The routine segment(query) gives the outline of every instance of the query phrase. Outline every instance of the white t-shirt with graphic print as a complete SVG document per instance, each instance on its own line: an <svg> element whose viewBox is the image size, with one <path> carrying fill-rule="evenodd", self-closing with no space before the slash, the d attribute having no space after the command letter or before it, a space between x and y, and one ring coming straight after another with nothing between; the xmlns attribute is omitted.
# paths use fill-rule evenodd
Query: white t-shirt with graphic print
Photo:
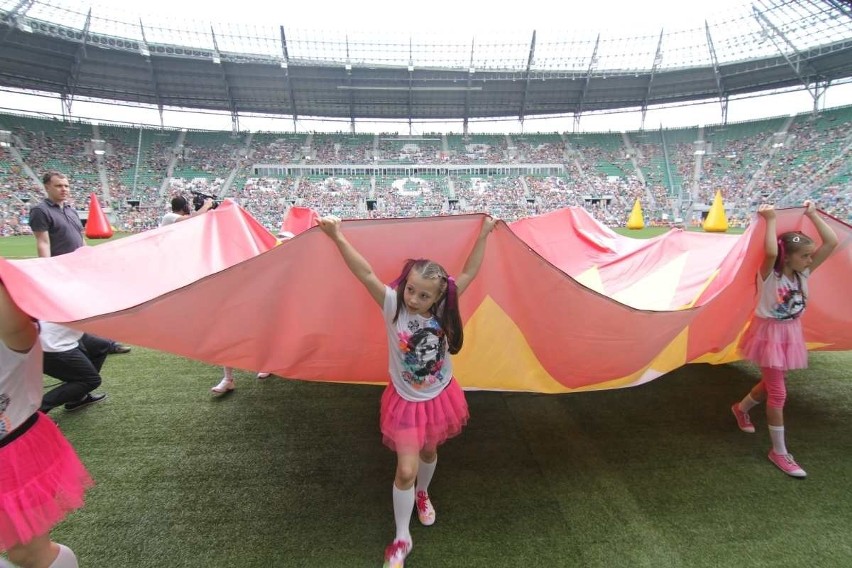
<svg viewBox="0 0 852 568"><path fill-rule="evenodd" d="M383 311L388 339L389 363L389 371L392 382L400 396L407 401L417 402L430 400L439 394L449 383L453 376L452 364L445 336L434 317L424 317L410 313L403 307L396 322L393 321L397 307L396 290L386 286Z"/></svg>
<svg viewBox="0 0 852 568"><path fill-rule="evenodd" d="M755 314L758 317L770 319L786 320L798 317L803 313L808 292L808 279L811 271L807 269L802 272L789 278L772 270L765 280L761 280L759 273L757 279L760 294Z"/></svg>

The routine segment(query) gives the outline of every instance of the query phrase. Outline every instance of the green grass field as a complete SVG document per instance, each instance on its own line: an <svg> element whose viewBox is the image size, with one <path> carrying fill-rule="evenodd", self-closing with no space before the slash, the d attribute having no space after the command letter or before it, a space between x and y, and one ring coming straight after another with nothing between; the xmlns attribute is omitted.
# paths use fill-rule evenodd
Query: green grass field
<svg viewBox="0 0 852 568"><path fill-rule="evenodd" d="M17 259L28 258L36 256L36 244L34 236L15 236L13 237L0 237L0 256L9 259ZM117 234L110 239L96 240L87 240L88 244L95 246L109 241L127 236L127 234Z"/></svg>
<svg viewBox="0 0 852 568"><path fill-rule="evenodd" d="M472 420L462 435L443 446L431 491L438 519L429 529L411 522L415 546L406 566L416 567L784 567L791 566L840 567L852 565L852 505L848 475L852 468L852 391L849 386L852 353L815 353L809 369L790 373L786 411L789 447L810 476L805 480L789 479L766 460L769 443L763 412L753 411L757 434L739 432L729 407L758 380L757 370L746 364L687 366L638 388L567 395L468 392ZM249 372L238 372L236 391L216 399L208 391L221 377L221 369L160 352L135 347L130 354L111 356L103 369L106 401L72 414L59 409L51 413L97 481L84 506L54 530L55 539L72 547L85 568L200 567L377 567L394 530L390 496L395 456L382 446L378 428L379 387L325 384L271 378L260 382ZM27 255L25 240L0 239L2 256Z"/></svg>

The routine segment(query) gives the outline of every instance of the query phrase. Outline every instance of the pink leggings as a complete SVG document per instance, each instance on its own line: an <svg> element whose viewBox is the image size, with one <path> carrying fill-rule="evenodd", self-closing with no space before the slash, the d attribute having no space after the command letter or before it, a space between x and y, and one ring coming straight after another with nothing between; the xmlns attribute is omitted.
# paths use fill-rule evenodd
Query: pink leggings
<svg viewBox="0 0 852 568"><path fill-rule="evenodd" d="M762 379L761 383L766 391L767 397L766 405L775 408L783 408L786 398L786 389L784 373L781 369L765 367L761 367Z"/></svg>

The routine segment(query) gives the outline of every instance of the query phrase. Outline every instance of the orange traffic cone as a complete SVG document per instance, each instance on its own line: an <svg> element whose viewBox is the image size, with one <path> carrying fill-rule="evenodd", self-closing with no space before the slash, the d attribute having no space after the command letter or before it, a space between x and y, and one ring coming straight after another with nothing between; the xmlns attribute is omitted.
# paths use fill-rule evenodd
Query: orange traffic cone
<svg viewBox="0 0 852 568"><path fill-rule="evenodd" d="M96 195L93 191L90 195L89 203L88 218L85 228L85 234L87 238L94 239L107 239L113 236L113 230L97 199Z"/></svg>

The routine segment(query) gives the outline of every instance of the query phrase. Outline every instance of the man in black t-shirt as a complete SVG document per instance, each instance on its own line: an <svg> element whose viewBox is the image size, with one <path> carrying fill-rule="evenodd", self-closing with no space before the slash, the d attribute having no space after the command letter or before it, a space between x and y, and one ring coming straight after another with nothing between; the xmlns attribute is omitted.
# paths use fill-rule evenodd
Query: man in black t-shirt
<svg viewBox="0 0 852 568"><path fill-rule="evenodd" d="M66 176L59 171L47 171L42 178L47 198L30 209L29 224L36 238L38 257L52 257L70 253L86 245L83 232L83 225L75 208L66 202L70 195L70 185ZM109 353L115 354L128 353L130 348L110 340L106 340L110 342Z"/></svg>
<svg viewBox="0 0 852 568"><path fill-rule="evenodd" d="M81 247L86 245L83 235L83 225L75 208L66 202L70 194L70 187L67 177L57 171L50 171L45 173L42 179L47 196L43 201L31 208L29 219L29 224L36 238L38 257L51 257L69 253Z"/></svg>

